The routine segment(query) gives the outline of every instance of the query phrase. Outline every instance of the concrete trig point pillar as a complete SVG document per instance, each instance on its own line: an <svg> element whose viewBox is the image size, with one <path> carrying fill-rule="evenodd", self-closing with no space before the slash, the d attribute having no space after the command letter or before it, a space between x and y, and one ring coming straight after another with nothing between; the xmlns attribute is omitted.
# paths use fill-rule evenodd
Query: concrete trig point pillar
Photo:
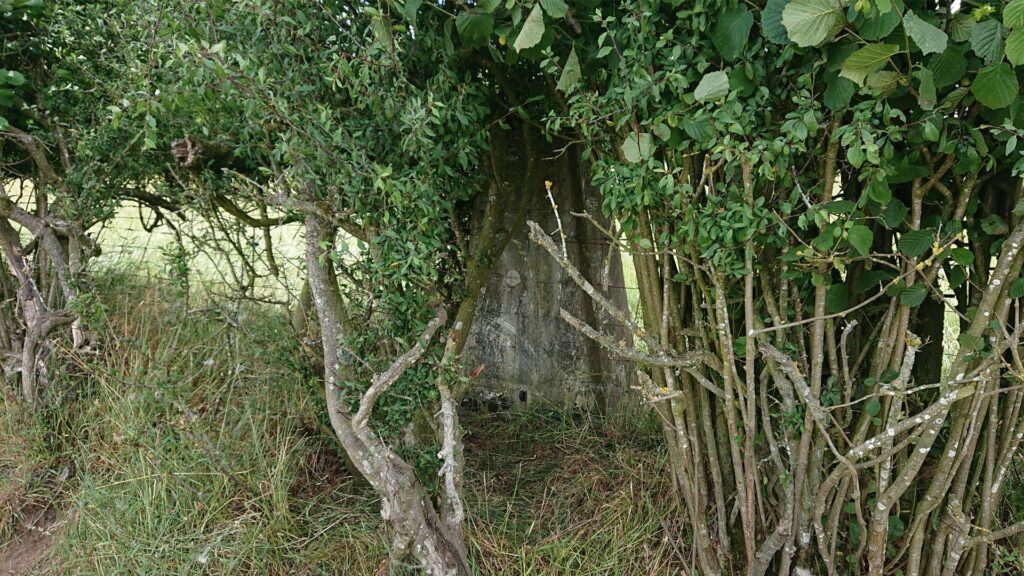
<svg viewBox="0 0 1024 576"><path fill-rule="evenodd" d="M561 307L601 331L631 345L633 335L601 309L564 273L558 263L542 248L529 240L526 222L504 222L514 231L482 294L463 358L467 367L485 366L476 385L479 394L499 394L514 406L549 405L562 408L577 407L616 410L633 383L635 368L628 362L612 358L595 343L579 333L558 315ZM551 234L558 228L543 182L549 179L565 232L568 258L598 290L607 281L609 299L624 310L629 310L620 256L607 236L584 219L570 215L586 211L601 220L601 197L589 184L589 175L572 150L560 153L550 146L546 146L534 182L514 182L527 197L526 219L534 221Z"/></svg>

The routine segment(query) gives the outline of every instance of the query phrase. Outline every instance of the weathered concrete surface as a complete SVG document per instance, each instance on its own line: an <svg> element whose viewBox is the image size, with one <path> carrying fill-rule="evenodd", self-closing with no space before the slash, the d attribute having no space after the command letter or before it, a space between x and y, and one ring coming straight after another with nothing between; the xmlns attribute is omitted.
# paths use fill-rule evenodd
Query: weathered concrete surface
<svg viewBox="0 0 1024 576"><path fill-rule="evenodd" d="M632 343L631 333L597 308L543 249L528 240L526 221L511 222L506 214L506 223L514 232L482 295L463 358L469 368L485 364L477 384L478 393L500 394L516 405L547 403L561 407L582 407L615 410L629 391L634 377L630 364L612 358L593 342L580 335L558 315L561 307L599 329ZM518 186L528 202L526 217L553 233L558 227L543 181L552 181L552 191L566 232L569 258L598 289L607 281L609 298L626 311L628 304L619 252L609 250L609 239L590 223L569 213L586 211L600 218L601 197L589 184L589 174L572 150L562 154L552 146L545 147L533 181L524 183L519 158L509 158L505 185Z"/></svg>

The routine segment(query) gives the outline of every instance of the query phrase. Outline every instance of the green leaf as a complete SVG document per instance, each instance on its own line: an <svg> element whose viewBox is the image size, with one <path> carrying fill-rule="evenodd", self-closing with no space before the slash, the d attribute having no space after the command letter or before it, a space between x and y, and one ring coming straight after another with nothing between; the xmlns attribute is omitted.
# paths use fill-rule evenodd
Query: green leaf
<svg viewBox="0 0 1024 576"><path fill-rule="evenodd" d="M955 42L965 42L971 39L974 28L977 22L971 15L963 12L959 12L954 17L950 29L950 38Z"/></svg>
<svg viewBox="0 0 1024 576"><path fill-rule="evenodd" d="M826 292L826 313L833 314L841 312L848 308L849 290L845 285L840 284L836 284L829 287Z"/></svg>
<svg viewBox="0 0 1024 576"><path fill-rule="evenodd" d="M517 52L528 49L538 44L541 40L545 31L545 27L543 13L540 3L536 3L524 23L521 30L516 39L513 46Z"/></svg>
<svg viewBox="0 0 1024 576"><path fill-rule="evenodd" d="M981 221L981 227L985 233L992 236L996 236L1006 234L1009 230L1009 228L1005 221L997 214L990 214Z"/></svg>
<svg viewBox="0 0 1024 576"><path fill-rule="evenodd" d="M910 307L915 307L920 305L924 300L927 295L928 291L926 286L922 284L915 284L904 289L900 295L900 304Z"/></svg>
<svg viewBox="0 0 1024 576"><path fill-rule="evenodd" d="M554 18L563 18L568 12L568 6L564 0L539 0L539 2L542 6L545 12L550 16Z"/></svg>
<svg viewBox="0 0 1024 576"><path fill-rule="evenodd" d="M761 12L761 28L765 37L770 41L777 44L789 44L791 42L783 25L782 20L783 11L789 0L768 0L767 4Z"/></svg>
<svg viewBox="0 0 1024 576"><path fill-rule="evenodd" d="M828 80L826 82L826 89L823 95L823 102L830 110L837 111L847 108L856 90L856 85L848 79L840 77L834 72L829 74Z"/></svg>
<svg viewBox="0 0 1024 576"><path fill-rule="evenodd" d="M1008 37L1006 41L1005 51L1008 61L1016 67L1024 63L1024 27L1013 31Z"/></svg>
<svg viewBox="0 0 1024 576"><path fill-rule="evenodd" d="M869 44L851 54L843 64L840 75L862 86L868 75L875 71L888 61L888 59L899 51L899 47L894 44Z"/></svg>
<svg viewBox="0 0 1024 576"><path fill-rule="evenodd" d="M914 76L919 80L918 93L918 101L923 110L932 110L935 106L937 99L933 72L926 68L914 72Z"/></svg>
<svg viewBox="0 0 1024 576"><path fill-rule="evenodd" d="M15 71L6 71L6 83L10 85L15 87L23 85L26 81L25 77L22 73Z"/></svg>
<svg viewBox="0 0 1024 576"><path fill-rule="evenodd" d="M1008 294L1010 298L1020 298L1024 297L1024 278L1018 278L1011 284L1009 290Z"/></svg>
<svg viewBox="0 0 1024 576"><path fill-rule="evenodd" d="M493 32L494 20L492 15L472 8L471 10L460 12L456 18L456 27L461 38L470 46L481 46L486 44Z"/></svg>
<svg viewBox="0 0 1024 576"><path fill-rule="evenodd" d="M942 52L946 49L948 38L945 32L919 18L912 10L908 10L904 15L903 19L904 29L914 42L921 49L923 54L926 54Z"/></svg>
<svg viewBox="0 0 1024 576"><path fill-rule="evenodd" d="M1019 94L1019 85L1016 75L1008 64L1004 62L994 65L986 66L979 71L971 86L971 93L984 105L993 109L1003 108L1010 105Z"/></svg>
<svg viewBox="0 0 1024 576"><path fill-rule="evenodd" d="M579 60L574 45L567 58L562 70L556 89L565 93L570 92L579 82L582 76Z"/></svg>
<svg viewBox="0 0 1024 576"><path fill-rule="evenodd" d="M820 45L835 35L845 21L843 10L839 3L831 0L791 0L783 10L782 21L789 38L799 46L803 47Z"/></svg>
<svg viewBox="0 0 1024 576"><path fill-rule="evenodd" d="M755 18L743 5L728 9L716 19L717 21L712 33L711 39L719 53L726 61L734 60L741 55L745 47Z"/></svg>
<svg viewBox="0 0 1024 576"><path fill-rule="evenodd" d="M900 25L901 20L899 11L891 10L885 13L877 12L873 9L870 15L863 15L859 14L852 20L860 37L865 40L872 41L878 41L890 35L896 27Z"/></svg>
<svg viewBox="0 0 1024 576"><path fill-rule="evenodd" d="M415 24L417 12L422 4L422 0L406 0L403 5L402 10L403 16L411 23Z"/></svg>
<svg viewBox="0 0 1024 576"><path fill-rule="evenodd" d="M1002 20L1005 27L1013 29L1020 27L1024 27L1024 0L1013 0L1004 7Z"/></svg>
<svg viewBox="0 0 1024 576"><path fill-rule="evenodd" d="M694 95L695 99L701 103L727 96L729 92L729 82L727 73L723 71L716 71L704 75L695 90Z"/></svg>
<svg viewBox="0 0 1024 576"><path fill-rule="evenodd" d="M650 133L644 132L639 133L631 132L622 144L621 149L624 159L628 162L633 163L637 163L651 156L652 148L652 139Z"/></svg>
<svg viewBox="0 0 1024 576"><path fill-rule="evenodd" d="M850 243L857 251L860 255L865 257L869 255L873 244L873 235L871 229L866 226L857 224L851 227L848 233L848 239Z"/></svg>
<svg viewBox="0 0 1024 576"><path fill-rule="evenodd" d="M976 352L983 350L985 346L985 342L983 338L979 336L975 336L967 333L963 333L958 337L958 341L963 348Z"/></svg>
<svg viewBox="0 0 1024 576"><path fill-rule="evenodd" d="M976 24L971 35L971 44L972 50L988 64L998 61L1002 57L1003 51L1003 27L997 20L991 19Z"/></svg>
<svg viewBox="0 0 1024 576"><path fill-rule="evenodd" d="M954 261L961 266L968 267L972 265L974 261L974 254L969 249L961 247L951 249L951 254Z"/></svg>
<svg viewBox="0 0 1024 576"><path fill-rule="evenodd" d="M881 406L880 402L877 398L873 398L865 404L865 410L870 417L874 417L878 415L881 410Z"/></svg>
<svg viewBox="0 0 1024 576"><path fill-rule="evenodd" d="M966 72L966 59L960 51L955 47L949 47L943 52L932 57L928 64L928 68L933 72L933 77L936 88L941 89L959 82L963 77Z"/></svg>
<svg viewBox="0 0 1024 576"><path fill-rule="evenodd" d="M897 243L897 247L902 254L911 258L918 257L926 253L931 247L935 239L935 231L931 229L924 229L905 232L900 237Z"/></svg>

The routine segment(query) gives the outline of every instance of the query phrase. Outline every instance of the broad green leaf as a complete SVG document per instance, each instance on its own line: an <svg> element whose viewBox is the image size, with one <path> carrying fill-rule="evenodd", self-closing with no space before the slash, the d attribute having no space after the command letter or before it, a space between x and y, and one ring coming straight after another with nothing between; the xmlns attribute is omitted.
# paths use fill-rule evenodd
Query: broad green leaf
<svg viewBox="0 0 1024 576"><path fill-rule="evenodd" d="M915 230L906 232L901 235L897 243L898 250L904 255L911 258L918 257L928 252L935 240L935 231L932 229L924 229L922 230Z"/></svg>
<svg viewBox="0 0 1024 576"><path fill-rule="evenodd" d="M829 74L825 91L823 95L823 102L828 108L834 111L842 110L849 106L852 97L856 90L856 85L848 79L840 77L834 72Z"/></svg>
<svg viewBox="0 0 1024 576"><path fill-rule="evenodd" d="M492 15L475 9L460 12L456 19L456 26L460 37L470 46L481 46L486 44L493 31L494 19Z"/></svg>
<svg viewBox="0 0 1024 576"><path fill-rule="evenodd" d="M951 249L951 255L954 261L959 265L967 267L972 265L974 261L974 254L969 249L961 247Z"/></svg>
<svg viewBox="0 0 1024 576"><path fill-rule="evenodd" d="M540 3L536 3L524 23L514 43L514 47L517 53L537 45L541 40L545 31L545 27L543 13Z"/></svg>
<svg viewBox="0 0 1024 576"><path fill-rule="evenodd" d="M479 0L476 5L480 9L488 13L492 13L502 4L501 0Z"/></svg>
<svg viewBox="0 0 1024 576"><path fill-rule="evenodd" d="M869 94L876 97L880 97L897 88L902 77L899 73L889 70L882 70L869 74L864 83L864 91Z"/></svg>
<svg viewBox="0 0 1024 576"><path fill-rule="evenodd" d="M578 83L582 76L580 65L577 54L574 46L570 52L563 67L556 89L566 93L570 92Z"/></svg>
<svg viewBox="0 0 1024 576"><path fill-rule="evenodd" d="M891 9L885 13L877 12L873 9L870 15L863 15L859 14L851 20L857 30L858 35L864 40L873 41L877 41L887 37L899 26L901 21L899 12Z"/></svg>
<svg viewBox="0 0 1024 576"><path fill-rule="evenodd" d="M718 18L711 37L714 44L719 53L724 59L729 61L734 60L741 55L746 45L754 19L752 15L743 4L733 8L726 9Z"/></svg>
<svg viewBox="0 0 1024 576"><path fill-rule="evenodd" d="M26 81L25 76L21 73L17 71L7 71L5 77L6 83L10 85L15 87L23 85Z"/></svg>
<svg viewBox="0 0 1024 576"><path fill-rule="evenodd" d="M1005 52L1008 61L1016 67L1024 63L1024 28L1013 30L1006 40Z"/></svg>
<svg viewBox="0 0 1024 576"><path fill-rule="evenodd" d="M417 12L422 4L422 0L406 0L403 5L402 10L403 16L411 23L415 24Z"/></svg>
<svg viewBox="0 0 1024 576"><path fill-rule="evenodd" d="M695 99L701 103L727 96L729 92L729 84L728 75L723 71L716 71L704 75L695 90L694 95Z"/></svg>
<svg viewBox="0 0 1024 576"><path fill-rule="evenodd" d="M1009 64L1003 63L987 66L979 71L971 86L971 93L984 105L993 109L1003 108L1010 105L1019 94L1019 86L1017 78Z"/></svg>
<svg viewBox="0 0 1024 576"><path fill-rule="evenodd" d="M628 162L633 163L637 163L645 159L649 158L652 152L652 139L650 134L646 132L637 133L632 131L624 141L621 147L624 159Z"/></svg>
<svg viewBox="0 0 1024 576"><path fill-rule="evenodd" d="M939 89L952 85L960 81L966 72L966 60L962 53L955 47L949 47L943 52L932 57L928 64L928 69L932 70L935 87Z"/></svg>
<svg viewBox="0 0 1024 576"><path fill-rule="evenodd" d="M999 21L992 19L977 23L974 27L971 38L971 46L973 51L988 64L998 61L1002 57L1003 51L1003 28Z"/></svg>
<svg viewBox="0 0 1024 576"><path fill-rule="evenodd" d="M873 244L873 235L871 229L866 226L860 224L852 226L848 232L848 238L850 243L857 251L860 255L865 257L869 255Z"/></svg>
<svg viewBox="0 0 1024 576"><path fill-rule="evenodd" d="M921 50L923 54L926 54L942 52L946 49L948 38L945 32L921 19L911 10L907 10L903 17L904 29L914 42Z"/></svg>
<svg viewBox="0 0 1024 576"><path fill-rule="evenodd" d="M926 286L922 284L915 284L904 289L900 294L900 304L910 307L915 307L920 305L924 300L927 295L928 291Z"/></svg>
<svg viewBox="0 0 1024 576"><path fill-rule="evenodd" d="M840 75L862 86L867 76L882 66L891 57L899 51L899 47L894 44L869 44L851 54L843 64Z"/></svg>
<svg viewBox="0 0 1024 576"><path fill-rule="evenodd" d="M761 12L761 28L765 37L772 42L778 44L787 44L791 43L784 26L782 22L782 17L783 11L789 0L768 0L767 4Z"/></svg>
<svg viewBox="0 0 1024 576"><path fill-rule="evenodd" d="M950 39L956 42L965 42L971 39L976 22L976 20L968 14L961 12L954 16L950 29Z"/></svg>
<svg viewBox="0 0 1024 576"><path fill-rule="evenodd" d="M1013 0L1004 7L1002 20L1005 27L1013 29L1020 27L1024 27L1024 0Z"/></svg>
<svg viewBox="0 0 1024 576"><path fill-rule="evenodd" d="M958 338L958 341L963 348L973 351L978 352L985 348L985 343L984 338L966 333L962 333Z"/></svg>
<svg viewBox="0 0 1024 576"><path fill-rule="evenodd" d="M836 284L829 287L826 292L826 313L831 314L842 312L848 308L849 290L844 284Z"/></svg>
<svg viewBox="0 0 1024 576"><path fill-rule="evenodd" d="M1020 298L1024 297L1024 278L1018 278L1011 284L1009 290L1008 294L1010 298Z"/></svg>
<svg viewBox="0 0 1024 576"><path fill-rule="evenodd" d="M1005 221L997 214L990 214L981 221L981 227L986 234L996 236L1006 234L1009 230L1009 228Z"/></svg>
<svg viewBox="0 0 1024 576"><path fill-rule="evenodd" d="M918 88L918 100L920 105L923 110L932 110L935 106L937 100L936 89L933 72L929 69L925 68L915 72L914 75L919 81Z"/></svg>
<svg viewBox="0 0 1024 576"><path fill-rule="evenodd" d="M554 18L563 18L568 12L568 6L564 0L539 0L539 2L542 6L545 12L550 16Z"/></svg>
<svg viewBox="0 0 1024 576"><path fill-rule="evenodd" d="M865 404L865 410L869 416L873 417L878 415L881 410L881 403L877 398L873 398Z"/></svg>
<svg viewBox="0 0 1024 576"><path fill-rule="evenodd" d="M831 0L791 0L783 10L782 21L790 39L798 45L803 47L820 45L835 35L846 19L842 7L839 3Z"/></svg>

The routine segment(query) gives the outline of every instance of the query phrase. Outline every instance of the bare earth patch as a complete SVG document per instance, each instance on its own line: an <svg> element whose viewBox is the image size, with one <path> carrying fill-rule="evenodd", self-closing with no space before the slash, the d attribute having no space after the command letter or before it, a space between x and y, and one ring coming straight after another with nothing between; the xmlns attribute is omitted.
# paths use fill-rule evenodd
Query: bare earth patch
<svg viewBox="0 0 1024 576"><path fill-rule="evenodd" d="M44 508L34 507L26 510L21 526L9 544L0 550L0 576L27 576L31 574L46 574L45 562L53 545L54 538L51 529L55 527L57 516L55 511L51 508Z"/></svg>

